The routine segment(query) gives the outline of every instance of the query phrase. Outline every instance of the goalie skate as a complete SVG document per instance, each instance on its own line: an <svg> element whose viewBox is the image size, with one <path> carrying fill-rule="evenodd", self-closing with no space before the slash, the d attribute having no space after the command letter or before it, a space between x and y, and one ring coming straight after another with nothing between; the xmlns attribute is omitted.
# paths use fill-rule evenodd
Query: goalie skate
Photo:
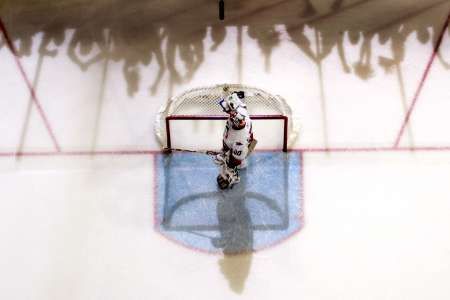
<svg viewBox="0 0 450 300"><path fill-rule="evenodd" d="M228 167L224 165L223 164L221 172L217 177L217 181L219 188L223 190L228 188L232 188L233 186L234 185L240 182L240 178L236 169L232 169Z"/></svg>

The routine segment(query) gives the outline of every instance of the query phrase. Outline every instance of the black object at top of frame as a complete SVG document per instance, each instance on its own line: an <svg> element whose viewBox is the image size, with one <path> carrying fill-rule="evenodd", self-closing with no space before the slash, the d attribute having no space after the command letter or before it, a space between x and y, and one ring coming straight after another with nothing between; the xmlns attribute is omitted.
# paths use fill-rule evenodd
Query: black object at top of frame
<svg viewBox="0 0 450 300"><path fill-rule="evenodd" d="M219 3L219 18L220 20L224 20L224 16L225 18L224 13L225 7L224 0L220 0Z"/></svg>

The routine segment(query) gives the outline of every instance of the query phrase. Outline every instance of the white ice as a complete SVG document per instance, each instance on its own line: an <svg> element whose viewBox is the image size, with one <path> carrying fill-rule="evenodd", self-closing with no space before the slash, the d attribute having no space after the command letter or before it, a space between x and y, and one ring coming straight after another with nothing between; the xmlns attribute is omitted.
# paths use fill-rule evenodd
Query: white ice
<svg viewBox="0 0 450 300"><path fill-rule="evenodd" d="M450 13L449 1L417 1L344 1L337 11L330 11L331 1L310 1L317 12L302 16L308 1L227 1L226 22L217 21L216 3L193 0L151 3L91 4L78 3L26 5L19 2L0 5L0 16L17 49L24 51L17 59L26 72L24 77L0 33L0 299L333 299L450 299L450 135L450 89L450 31L447 27L437 56L432 49ZM292 148L304 151L304 229L283 244L257 253L228 257L204 254L182 248L157 234L153 228L154 170L153 151L161 150L153 130L156 113L169 98L191 88L221 83L241 83L266 89L287 99L302 128ZM45 32L57 34L59 29L64 36L60 46L50 40L46 50L56 50L54 58L38 49L46 40ZM33 101L26 80L32 85L49 124L48 128ZM73 43L78 37L95 45L82 55L82 46ZM84 72L74 58L77 54L84 62L99 56ZM340 37L347 62L347 74L336 44ZM190 142L218 140L207 132ZM411 116L402 133L401 128L411 107ZM161 81L151 90L161 68ZM259 136L274 136L273 132L260 131ZM390 68L382 68L385 61L393 62ZM215 39L220 44L212 51ZM27 40L32 44L27 54ZM418 33L426 37L421 43ZM352 44L355 34L360 39Z"/></svg>

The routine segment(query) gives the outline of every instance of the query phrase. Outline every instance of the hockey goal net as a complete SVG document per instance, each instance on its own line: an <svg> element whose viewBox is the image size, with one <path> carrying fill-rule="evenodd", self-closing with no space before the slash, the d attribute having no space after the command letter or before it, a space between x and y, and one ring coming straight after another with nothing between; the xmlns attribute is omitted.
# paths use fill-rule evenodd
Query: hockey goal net
<svg viewBox="0 0 450 300"><path fill-rule="evenodd" d="M298 131L289 106L283 98L271 94L261 89L237 84L224 84L192 89L172 98L168 102L158 113L155 126L156 136L163 147L196 150L215 150L220 148L222 144L222 134L227 116L222 110L219 104L220 100L235 91L245 91L244 101L251 116L254 135L258 142L257 149L287 151L290 144L294 142Z"/></svg>

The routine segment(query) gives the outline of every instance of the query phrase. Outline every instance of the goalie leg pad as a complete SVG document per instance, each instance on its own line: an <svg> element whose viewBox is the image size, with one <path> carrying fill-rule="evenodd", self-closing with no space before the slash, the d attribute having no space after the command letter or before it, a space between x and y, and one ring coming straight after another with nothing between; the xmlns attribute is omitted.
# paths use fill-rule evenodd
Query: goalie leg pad
<svg viewBox="0 0 450 300"><path fill-rule="evenodd" d="M245 159L241 161L240 165L237 166L238 169L241 170L245 169L248 165L248 163L247 159Z"/></svg>
<svg viewBox="0 0 450 300"><path fill-rule="evenodd" d="M214 163L220 166L226 165L226 159L227 161L226 153L221 153L217 154L214 158Z"/></svg>

